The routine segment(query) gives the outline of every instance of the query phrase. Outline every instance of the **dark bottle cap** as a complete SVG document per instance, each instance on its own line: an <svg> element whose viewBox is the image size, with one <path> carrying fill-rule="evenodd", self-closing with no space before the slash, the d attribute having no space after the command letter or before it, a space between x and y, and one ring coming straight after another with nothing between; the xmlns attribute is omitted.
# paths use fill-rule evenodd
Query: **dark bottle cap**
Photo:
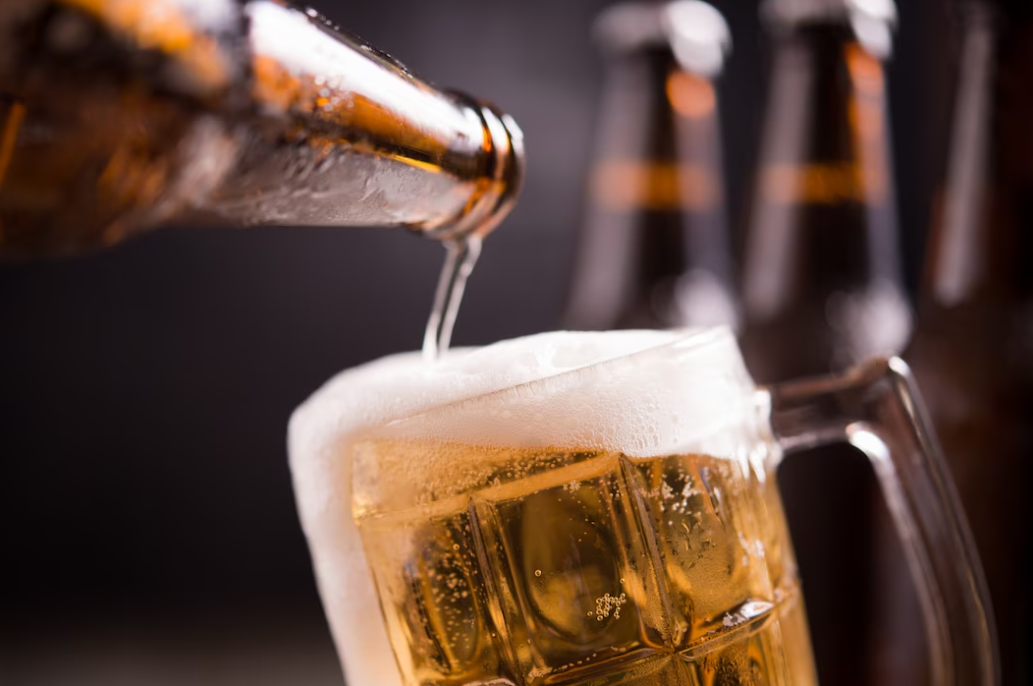
<svg viewBox="0 0 1033 686"><path fill-rule="evenodd" d="M606 52L621 53L658 47L670 48L682 69L713 79L721 73L725 58L731 49L731 32L722 14L712 6L698 0L675 0L671 2L651 4L631 3L616 5L604 11L596 21L593 31L596 38Z"/></svg>
<svg viewBox="0 0 1033 686"><path fill-rule="evenodd" d="M892 32L896 25L898 16L895 0L762 0L761 15L773 32L782 32L813 24L834 24L848 27L860 43L872 54L883 59L888 58L892 51Z"/></svg>

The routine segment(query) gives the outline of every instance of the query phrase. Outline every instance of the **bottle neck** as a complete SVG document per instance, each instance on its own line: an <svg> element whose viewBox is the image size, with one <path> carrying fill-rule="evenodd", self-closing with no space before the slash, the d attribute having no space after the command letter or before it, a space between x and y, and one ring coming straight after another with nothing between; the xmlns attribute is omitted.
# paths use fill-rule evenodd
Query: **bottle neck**
<svg viewBox="0 0 1033 686"><path fill-rule="evenodd" d="M594 328L618 326L674 326L735 323L734 280L724 203L723 172L716 92L712 81L681 67L669 48L656 47L622 55L610 64L597 141L597 155L589 182L589 200L575 277L571 324Z"/></svg>
<svg viewBox="0 0 1033 686"><path fill-rule="evenodd" d="M522 171L522 143L519 130L510 118L465 97L440 91L413 76L405 67L355 37L332 28L320 17L274 0L254 0L245 6L252 82L250 97L258 125L251 124L247 144L224 187L210 198L206 207L242 223L404 226L443 237L474 232L486 233L505 212L519 189ZM279 132L274 138L264 134L268 127ZM255 196L263 198L255 214Z"/></svg>
<svg viewBox="0 0 1033 686"><path fill-rule="evenodd" d="M653 50L624 58L611 66L605 88L596 152L596 166L604 170L608 164L634 160L644 164L666 165L679 164L709 171L721 165L717 100L714 84L708 79L680 68L669 51ZM695 185L645 183L647 177L618 191L617 184L605 184L594 191L595 200L615 210L625 211L650 210L709 213L723 204L722 189L712 181Z"/></svg>
<svg viewBox="0 0 1033 686"><path fill-rule="evenodd" d="M848 28L831 24L809 24L782 36L776 50L767 118L746 245L743 293L746 319L743 346L751 371L761 383L839 369L875 356L900 353L911 334L911 318L901 280L893 178L890 161L884 75L881 62L854 39Z"/></svg>
<svg viewBox="0 0 1033 686"><path fill-rule="evenodd" d="M752 318L769 319L791 309L826 301L832 294L867 292L877 288L901 290L901 284L894 188L889 147L884 73L881 63L840 27L810 25L784 37L776 51L769 106L747 243L745 297Z"/></svg>
<svg viewBox="0 0 1033 686"><path fill-rule="evenodd" d="M923 296L942 308L977 302L1001 302L1029 296L1033 291L1033 275L1028 273L1033 262L1033 232L1027 230L1033 222L1033 132L1033 88L1028 83L1028 75L1033 66L1033 22L994 12L989 5L977 4L966 8L963 46L950 144L951 152L939 216L930 237Z"/></svg>

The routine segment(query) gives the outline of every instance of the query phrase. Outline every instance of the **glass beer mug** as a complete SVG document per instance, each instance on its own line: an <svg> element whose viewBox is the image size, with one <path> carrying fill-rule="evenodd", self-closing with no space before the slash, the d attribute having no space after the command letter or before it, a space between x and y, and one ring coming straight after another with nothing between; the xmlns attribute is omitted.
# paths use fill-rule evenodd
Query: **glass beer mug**
<svg viewBox="0 0 1033 686"><path fill-rule="evenodd" d="M349 684L385 686L556 684L810 685L816 681L801 591L775 478L782 459L797 450L843 440L869 455L905 546L923 606L937 685L996 684L995 647L988 598L968 530L906 365L899 359L873 361L841 376L757 389L728 330L674 332L549 333L451 353L432 365L416 354L394 356L339 375L297 411L290 425L290 451L295 490L321 593ZM851 621L850 588L843 588L843 622Z"/></svg>

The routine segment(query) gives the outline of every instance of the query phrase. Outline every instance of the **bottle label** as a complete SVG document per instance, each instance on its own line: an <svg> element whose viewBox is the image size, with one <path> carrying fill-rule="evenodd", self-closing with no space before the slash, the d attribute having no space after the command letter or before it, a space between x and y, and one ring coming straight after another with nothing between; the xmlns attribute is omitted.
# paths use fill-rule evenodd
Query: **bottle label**
<svg viewBox="0 0 1033 686"><path fill-rule="evenodd" d="M837 163L815 163L803 165L779 164L770 165L762 171L762 194L766 201L781 204L802 204L833 205L848 202L864 203L881 201L886 195L886 176L867 173L858 163L846 161Z"/></svg>
<svg viewBox="0 0 1033 686"><path fill-rule="evenodd" d="M713 170L702 165L686 162L676 163L631 161L627 160L607 160L599 163L594 170L591 182L591 192L594 201L607 210L614 211L646 210L657 211L670 211L685 210L700 212L715 210L721 200L721 185Z"/></svg>

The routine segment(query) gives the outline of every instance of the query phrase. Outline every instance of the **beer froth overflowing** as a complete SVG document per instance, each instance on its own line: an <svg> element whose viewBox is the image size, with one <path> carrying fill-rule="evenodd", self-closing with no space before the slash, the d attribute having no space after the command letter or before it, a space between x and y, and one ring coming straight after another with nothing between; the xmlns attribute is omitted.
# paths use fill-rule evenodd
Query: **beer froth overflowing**
<svg viewBox="0 0 1033 686"><path fill-rule="evenodd" d="M291 465L301 518L310 545L320 590L349 682L387 686L498 681L573 683L619 666L630 674L687 669L686 655L710 634L781 622L777 665L762 666L765 673L785 672L781 654L806 643L794 573L784 574L781 517L775 493L762 493L767 454L753 388L729 331L549 333L451 353L434 364L413 353L389 357L338 375L295 413L290 426ZM686 563L666 583L674 590L664 591L641 564L653 554L622 532L639 514L627 505L640 496L660 503L653 546ZM760 647L740 649L768 660L768 627L746 632ZM771 609L788 596L791 616Z"/></svg>

